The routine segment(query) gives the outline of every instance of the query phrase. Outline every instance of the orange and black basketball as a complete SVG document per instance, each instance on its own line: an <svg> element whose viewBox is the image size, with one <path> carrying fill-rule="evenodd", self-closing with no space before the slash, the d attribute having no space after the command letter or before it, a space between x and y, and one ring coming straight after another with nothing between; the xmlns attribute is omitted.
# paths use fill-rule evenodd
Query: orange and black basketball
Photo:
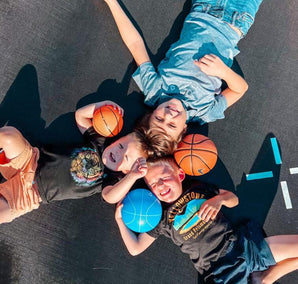
<svg viewBox="0 0 298 284"><path fill-rule="evenodd" d="M178 165L184 170L186 174L194 176L198 176L203 175L207 173L215 166L217 159L217 150L214 142L207 137L203 135L197 134L189 134L179 143L177 149L174 154L175 159Z"/></svg>
<svg viewBox="0 0 298 284"><path fill-rule="evenodd" d="M123 126L123 119L121 115L116 108L115 110L114 107L110 105L106 105L99 108L94 112L92 121L94 129L101 135L105 137L112 137L117 135L121 130Z"/></svg>

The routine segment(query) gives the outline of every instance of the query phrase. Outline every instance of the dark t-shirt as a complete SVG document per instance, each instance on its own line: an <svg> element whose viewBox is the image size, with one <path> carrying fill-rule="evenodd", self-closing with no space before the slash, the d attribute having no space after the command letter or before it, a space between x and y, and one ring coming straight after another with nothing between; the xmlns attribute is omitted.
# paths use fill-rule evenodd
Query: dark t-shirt
<svg viewBox="0 0 298 284"><path fill-rule="evenodd" d="M215 186L201 183L193 186L182 195L178 200L164 208L162 220L160 221L159 225L148 233L152 237L157 238L160 234L172 239L175 244L179 246L182 252L189 254L190 258L199 274L204 274L210 267L210 262L219 260L217 259L224 255L230 242L236 239L229 222L220 211L215 219L206 222L199 218L197 214L203 201L202 199L208 199L213 197L220 192Z"/></svg>
<svg viewBox="0 0 298 284"><path fill-rule="evenodd" d="M101 191L102 187L110 184L114 184L122 178L124 174L111 171L104 167L101 157L104 147L105 138L96 133L92 126L83 134L86 141L84 147L73 148L65 147L47 147L47 149L40 149L40 158L38 162L38 167L36 173L35 180L37 184L39 192L44 203L48 203L55 201L69 199L77 199L90 196Z"/></svg>

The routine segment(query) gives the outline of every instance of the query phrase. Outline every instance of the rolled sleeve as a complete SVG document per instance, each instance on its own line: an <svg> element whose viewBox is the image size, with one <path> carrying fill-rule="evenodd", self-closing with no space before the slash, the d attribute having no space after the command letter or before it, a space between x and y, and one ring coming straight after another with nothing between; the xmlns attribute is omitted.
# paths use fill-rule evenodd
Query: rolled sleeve
<svg viewBox="0 0 298 284"><path fill-rule="evenodd" d="M218 119L222 119L226 116L224 116L224 112L227 108L227 102L225 97L221 94L217 96L215 96L215 98L207 113L201 119L207 123L212 122Z"/></svg>
<svg viewBox="0 0 298 284"><path fill-rule="evenodd" d="M162 85L162 80L157 72L151 62L146 62L142 64L141 64L132 76L134 80L140 89L144 94L145 98L145 103L149 105L150 106L154 106L159 97L158 93L160 92Z"/></svg>

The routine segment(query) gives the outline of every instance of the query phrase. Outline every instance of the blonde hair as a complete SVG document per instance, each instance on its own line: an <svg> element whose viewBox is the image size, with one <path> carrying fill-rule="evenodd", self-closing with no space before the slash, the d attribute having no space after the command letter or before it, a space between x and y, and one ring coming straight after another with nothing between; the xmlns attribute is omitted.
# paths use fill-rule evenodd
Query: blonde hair
<svg viewBox="0 0 298 284"><path fill-rule="evenodd" d="M164 156L164 157L152 159L147 160L148 169L150 169L150 167L159 166L168 166L174 171L179 169L179 167L178 165L172 156Z"/></svg>

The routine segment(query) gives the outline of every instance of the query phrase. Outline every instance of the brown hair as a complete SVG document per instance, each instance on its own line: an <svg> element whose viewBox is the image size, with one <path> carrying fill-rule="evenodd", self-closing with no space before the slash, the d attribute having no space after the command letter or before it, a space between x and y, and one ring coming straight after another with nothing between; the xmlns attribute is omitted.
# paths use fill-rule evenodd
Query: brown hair
<svg viewBox="0 0 298 284"><path fill-rule="evenodd" d="M140 133L138 134L143 137L140 139L143 140L144 144L147 145L148 157L161 157L173 154L176 149L178 144L182 139L186 131L185 129L179 136L177 140L175 140L163 130L159 128L150 128L149 122L152 114L152 111L144 115L138 124L135 131Z"/></svg>
<svg viewBox="0 0 298 284"><path fill-rule="evenodd" d="M138 142L142 145L142 149L147 156L147 158L152 158L161 157L172 154L176 148L177 144L176 142L168 139L169 138L166 134L156 130L157 129L147 129L144 127L137 127L133 132Z"/></svg>

